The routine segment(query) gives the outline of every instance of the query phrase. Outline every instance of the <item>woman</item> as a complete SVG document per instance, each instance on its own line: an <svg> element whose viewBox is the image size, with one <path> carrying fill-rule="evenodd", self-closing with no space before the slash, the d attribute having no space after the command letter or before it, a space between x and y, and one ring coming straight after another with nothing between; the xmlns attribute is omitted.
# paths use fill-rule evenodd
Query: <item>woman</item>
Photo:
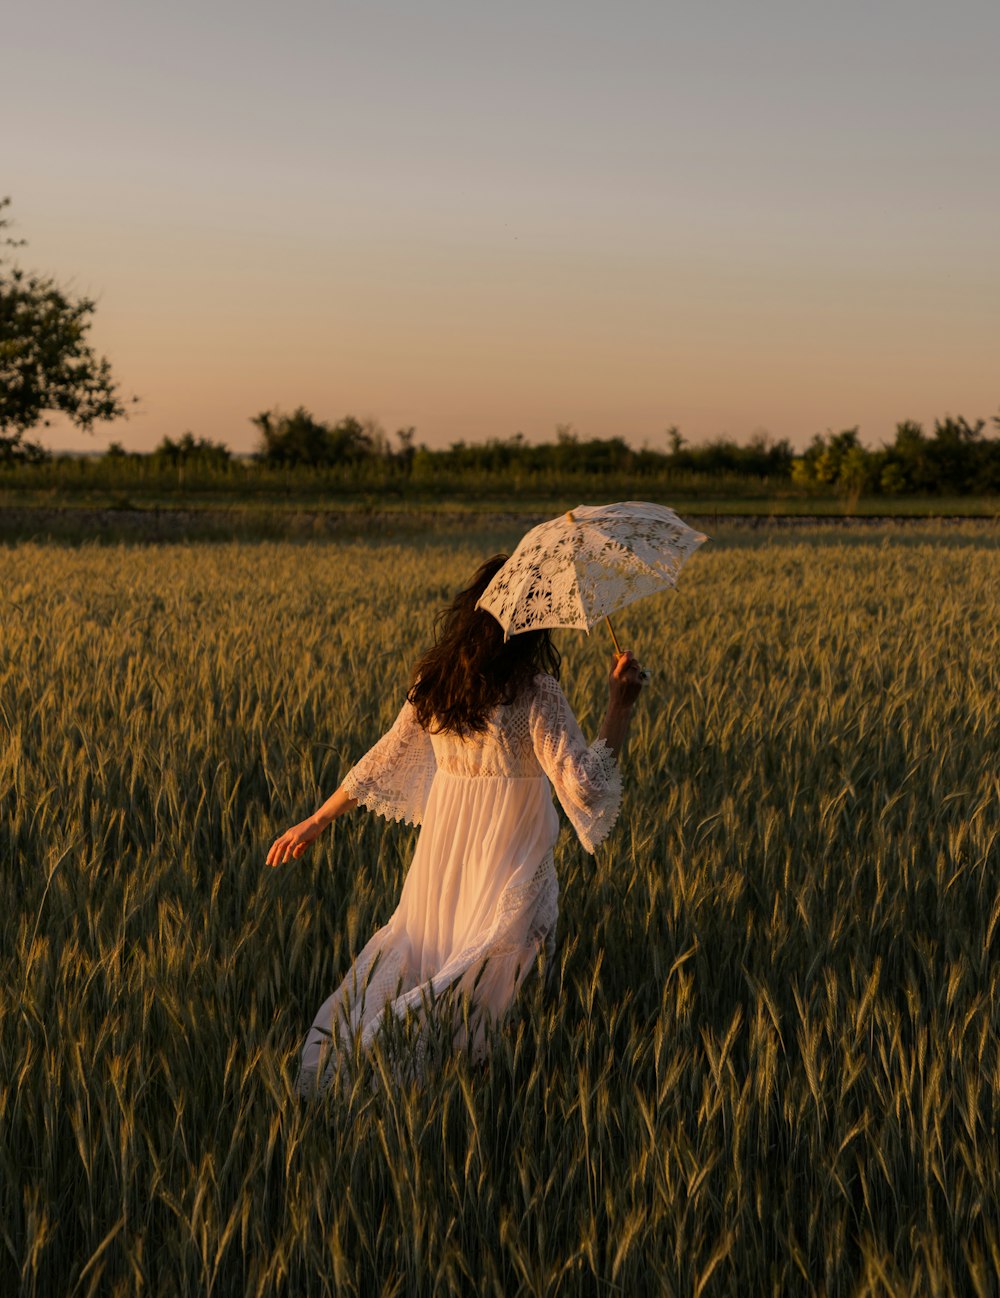
<svg viewBox="0 0 1000 1298"><path fill-rule="evenodd" d="M559 828L549 781L586 850L592 853L618 818L622 782L617 762L642 685L641 668L629 652L618 657L611 672L609 706L597 740L588 747L558 683L560 658L547 629L505 638L495 618L475 605L508 556L499 554L481 566L471 582L437 618L435 643L417 664L412 685L394 725L346 775L341 785L316 813L278 838L266 857L272 867L301 856L331 821L361 803L389 818L422 826L396 911L363 948L340 987L321 1007L303 1048L298 1090L304 1094L327 1086L335 1074L342 1032L360 1033L362 1049L371 1043L387 1011L402 1017L446 992L470 998L473 1058L484 1056L486 1021L504 1014L544 946L552 950L559 894L552 855ZM464 1020L457 1014L454 1042L467 1043Z"/></svg>

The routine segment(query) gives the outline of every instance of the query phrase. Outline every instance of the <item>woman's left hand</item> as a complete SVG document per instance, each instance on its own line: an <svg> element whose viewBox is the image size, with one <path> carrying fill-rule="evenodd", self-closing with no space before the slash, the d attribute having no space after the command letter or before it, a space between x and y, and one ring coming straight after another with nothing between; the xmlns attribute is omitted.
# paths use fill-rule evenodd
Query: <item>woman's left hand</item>
<svg viewBox="0 0 1000 1298"><path fill-rule="evenodd" d="M649 679L648 674L643 670L633 654L629 650L615 655L609 681L610 699L612 706L629 709L634 705L644 685Z"/></svg>
<svg viewBox="0 0 1000 1298"><path fill-rule="evenodd" d="M266 860L267 864L273 867L284 863L290 859L298 859L320 835L323 827L311 817L286 831L276 840L269 850Z"/></svg>

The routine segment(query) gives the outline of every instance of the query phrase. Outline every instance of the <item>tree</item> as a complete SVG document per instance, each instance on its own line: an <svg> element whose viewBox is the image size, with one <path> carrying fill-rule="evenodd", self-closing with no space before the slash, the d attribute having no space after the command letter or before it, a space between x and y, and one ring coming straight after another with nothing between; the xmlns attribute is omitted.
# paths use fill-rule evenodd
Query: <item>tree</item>
<svg viewBox="0 0 1000 1298"><path fill-rule="evenodd" d="M579 437L571 422L562 422L555 425L556 441L550 452L551 464L559 471L570 471L576 467L579 455Z"/></svg>
<svg viewBox="0 0 1000 1298"><path fill-rule="evenodd" d="M969 490L975 490L979 481L983 446L982 434L987 422L981 418L971 423L963 417L946 416L944 420L936 420L934 437L928 447L934 470L935 490L963 493Z"/></svg>
<svg viewBox="0 0 1000 1298"><path fill-rule="evenodd" d="M354 416L346 415L328 430L328 444L327 462L332 464L345 463L354 463L374 453L376 449L374 439L377 431L385 439L384 431L373 421L363 423Z"/></svg>
<svg viewBox="0 0 1000 1298"><path fill-rule="evenodd" d="M367 426L353 416L346 416L333 426L317 419L301 405L289 415L276 411L266 411L252 418L251 422L262 434L254 457L260 462L274 466L306 465L312 467L352 464L373 455L375 430L371 422ZM381 438L387 447L387 440L382 431Z"/></svg>
<svg viewBox="0 0 1000 1298"><path fill-rule="evenodd" d="M301 405L290 416L277 411L265 411L252 418L251 423L259 430L261 437L254 457L259 461L274 466L289 466L297 464L316 466L326 462L328 449L328 425L316 419Z"/></svg>
<svg viewBox="0 0 1000 1298"><path fill-rule="evenodd" d="M384 458L390 458L392 454L392 448L388 437L381 423L373 417L367 417L361 424L361 436L362 442L366 442L371 454Z"/></svg>
<svg viewBox="0 0 1000 1298"><path fill-rule="evenodd" d="M96 303L87 298L74 298L49 277L27 272L0 259L0 461L21 461L48 458L42 446L24 441L24 434L41 422L47 426L46 413L63 413L82 429L90 431L95 423L128 415L107 359L98 356L86 340ZM0 248L18 247L25 243L2 233L10 226L9 218L0 216ZM0 212L10 204L10 198L0 199Z"/></svg>
<svg viewBox="0 0 1000 1298"><path fill-rule="evenodd" d="M152 454L153 463L158 467L175 469L178 486L182 486L185 479L185 470L189 464L197 470L226 470L231 462L231 453L226 445L203 437L195 438L191 431L187 431L176 441L167 436L163 438Z"/></svg>
<svg viewBox="0 0 1000 1298"><path fill-rule="evenodd" d="M408 426L396 430L395 434L398 444L398 449L396 456L406 475L411 474L414 459L416 452L414 444L416 433L416 426Z"/></svg>
<svg viewBox="0 0 1000 1298"><path fill-rule="evenodd" d="M188 431L175 441L165 435L153 453L154 459L160 463L181 469L189 462L205 467L220 469L226 467L231 461L231 453L225 443L215 442L210 439L202 437L195 438L192 432Z"/></svg>
<svg viewBox="0 0 1000 1298"><path fill-rule="evenodd" d="M866 478L869 471L864 448L860 444L858 426L836 433L828 432L827 436L815 435L806 451L792 466L792 479L798 485L807 487L822 486L839 486L850 491L857 490L859 482Z"/></svg>

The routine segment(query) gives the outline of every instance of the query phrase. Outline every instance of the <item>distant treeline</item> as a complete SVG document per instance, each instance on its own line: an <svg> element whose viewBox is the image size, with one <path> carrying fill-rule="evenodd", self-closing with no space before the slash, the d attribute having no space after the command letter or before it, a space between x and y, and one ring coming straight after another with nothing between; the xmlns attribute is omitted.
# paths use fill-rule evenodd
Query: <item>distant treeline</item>
<svg viewBox="0 0 1000 1298"><path fill-rule="evenodd" d="M251 458L235 456L223 443L185 433L176 440L166 437L152 453L131 452L114 442L97 464L106 464L117 486L130 480L171 479L180 485L217 484L230 477L263 485L278 475L305 484L311 477L329 487L406 491L408 485L433 491L500 488L553 489L589 478L641 482L676 489L857 495L931 495L1000 494L1000 415L991 420L998 433L987 432L987 421L948 416L936 421L930 433L913 420L898 423L893 441L876 450L862 446L858 427L816 436L804 453L797 454L789 442L759 434L742 443L726 437L689 445L676 427L667 430L664 448L633 448L621 437L583 439L568 425L558 425L552 441L531 445L521 435L478 442L459 441L437 450L416 442L416 428L400 428L391 439L377 422L348 416L335 423L319 420L301 406L291 413L265 412L252 419L259 441ZM30 462L42 466L54 458L37 448Z"/></svg>

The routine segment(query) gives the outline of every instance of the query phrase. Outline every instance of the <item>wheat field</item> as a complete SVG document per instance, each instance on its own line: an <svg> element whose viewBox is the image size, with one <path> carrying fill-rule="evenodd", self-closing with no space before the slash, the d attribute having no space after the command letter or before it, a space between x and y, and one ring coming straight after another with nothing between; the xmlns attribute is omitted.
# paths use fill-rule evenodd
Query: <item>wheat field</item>
<svg viewBox="0 0 1000 1298"><path fill-rule="evenodd" d="M692 559L677 591L623 613L619 631L654 672L625 754L626 794L619 826L591 859L565 829L556 854L561 893L557 956L496 1032L484 1070L453 1054L422 1087L390 1084L390 1039L354 1067L354 1092L306 1104L293 1094L298 1049L314 1014L371 932L394 910L415 832L356 810L298 863L270 871L263 857L276 834L312 811L394 716L435 613L483 557L516 542L517 531L342 541L0 547L0 1294L61 1295L664 1295L990 1295L1000 1288L1000 542L996 525L969 525L720 536ZM561 632L564 686L591 738L603 712L608 644Z"/></svg>

